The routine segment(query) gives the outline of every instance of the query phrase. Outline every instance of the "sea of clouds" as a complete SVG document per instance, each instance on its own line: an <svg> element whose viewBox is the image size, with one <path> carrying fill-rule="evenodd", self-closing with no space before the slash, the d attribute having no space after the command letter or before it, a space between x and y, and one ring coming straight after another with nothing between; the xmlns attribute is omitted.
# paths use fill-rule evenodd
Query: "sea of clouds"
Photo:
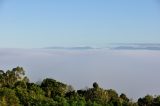
<svg viewBox="0 0 160 106"><path fill-rule="evenodd" d="M87 87L91 87L93 82L98 82L101 87L108 89L112 88L118 91L118 93L126 93L130 98L137 99L138 97L142 97L147 94L157 95L160 94L160 83L159 85L160 77L160 50L129 50L105 49L107 48L101 49L73 49L75 50L69 49L53 49L49 48L41 49L11 49L0 49L0 69L6 70L11 69L17 66L22 66L26 71L27 76L34 82L39 81L47 77L53 78L62 82L73 85L75 89L82 89Z"/></svg>

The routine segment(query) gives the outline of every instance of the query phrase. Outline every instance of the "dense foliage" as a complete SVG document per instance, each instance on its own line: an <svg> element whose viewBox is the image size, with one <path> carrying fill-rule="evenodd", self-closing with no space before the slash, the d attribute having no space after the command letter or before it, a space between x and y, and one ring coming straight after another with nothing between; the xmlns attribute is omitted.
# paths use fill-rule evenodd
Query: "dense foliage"
<svg viewBox="0 0 160 106"><path fill-rule="evenodd" d="M122 94L118 95L116 91L112 89L104 89L100 87L99 87L98 83L94 82L92 88L85 89L81 90L74 90L72 86L59 82L53 79L49 78L44 79L41 83L31 83L27 77L25 76L25 72L23 68L21 67L17 67L10 70L9 70L5 72L2 70L0 70L0 106L160 106L160 96L153 97L153 96L148 95L142 98L139 98L137 102L134 102L129 99L126 95L122 93Z"/></svg>

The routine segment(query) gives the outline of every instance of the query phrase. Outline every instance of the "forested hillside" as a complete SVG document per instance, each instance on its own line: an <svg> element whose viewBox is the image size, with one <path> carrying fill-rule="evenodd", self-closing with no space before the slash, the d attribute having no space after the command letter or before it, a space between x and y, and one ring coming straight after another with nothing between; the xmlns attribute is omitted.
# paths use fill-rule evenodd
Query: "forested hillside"
<svg viewBox="0 0 160 106"><path fill-rule="evenodd" d="M142 98L139 98L137 102L134 102L131 100L124 94L123 93L119 95L115 90L111 89L106 89L102 88L95 82L93 83L93 87L91 88L76 90L70 85L68 85L50 78L45 78L42 82L38 83L31 83L27 77L25 76L25 72L23 68L21 67L16 67L11 70L7 70L7 71L0 70L0 106L160 106L160 96L154 96L148 95Z"/></svg>

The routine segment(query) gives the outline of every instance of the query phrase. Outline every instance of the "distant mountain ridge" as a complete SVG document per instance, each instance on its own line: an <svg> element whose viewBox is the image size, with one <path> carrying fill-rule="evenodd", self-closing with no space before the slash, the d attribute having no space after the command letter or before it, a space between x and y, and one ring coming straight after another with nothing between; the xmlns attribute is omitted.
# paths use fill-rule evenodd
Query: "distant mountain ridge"
<svg viewBox="0 0 160 106"><path fill-rule="evenodd" d="M123 50L160 50L160 43L118 43L120 44L115 44L111 45L110 49Z"/></svg>
<svg viewBox="0 0 160 106"><path fill-rule="evenodd" d="M104 49L119 50L160 50L160 43L117 43L113 44L109 44L109 45L105 47L97 48L89 46L82 46L68 47L58 46L48 47L42 48L44 49L48 49L63 50L89 50L100 49Z"/></svg>
<svg viewBox="0 0 160 106"><path fill-rule="evenodd" d="M56 46L58 47L46 47L43 49L53 49L66 50L84 50L97 49L89 46L84 46L70 47L60 47Z"/></svg>

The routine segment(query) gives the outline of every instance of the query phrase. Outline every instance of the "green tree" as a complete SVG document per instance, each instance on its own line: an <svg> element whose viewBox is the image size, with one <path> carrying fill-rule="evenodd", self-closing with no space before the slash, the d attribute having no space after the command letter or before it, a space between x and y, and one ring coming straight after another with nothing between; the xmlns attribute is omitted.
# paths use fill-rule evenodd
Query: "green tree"
<svg viewBox="0 0 160 106"><path fill-rule="evenodd" d="M29 97L29 93L26 91L28 90L21 87L18 87L14 89L16 93L16 95L19 99L21 105L28 106L30 106Z"/></svg>
<svg viewBox="0 0 160 106"><path fill-rule="evenodd" d="M15 93L15 91L11 89L7 88L0 88L0 106L21 106L19 104L19 100Z"/></svg>
<svg viewBox="0 0 160 106"><path fill-rule="evenodd" d="M138 101L138 105L141 106L151 106L154 99L153 98L151 95L147 95L143 98L139 98Z"/></svg>
<svg viewBox="0 0 160 106"><path fill-rule="evenodd" d="M87 90L86 89L86 93L84 95L87 101L88 100L92 100L90 101L95 102L99 104L105 105L108 101L108 92L103 89L99 87L97 83L93 83L93 88L91 88Z"/></svg>
<svg viewBox="0 0 160 106"><path fill-rule="evenodd" d="M160 96L158 96L154 98L152 106L160 106Z"/></svg>
<svg viewBox="0 0 160 106"><path fill-rule="evenodd" d="M65 96L65 95L67 91L67 85L60 82L57 82L56 80L48 78L47 78L43 80L41 86L41 87L45 92L47 97L51 97L54 98L56 96L63 96L61 97Z"/></svg>
<svg viewBox="0 0 160 106"><path fill-rule="evenodd" d="M108 93L109 101L113 100L116 99L114 100L118 99L118 94L115 90L111 89L105 91Z"/></svg>
<svg viewBox="0 0 160 106"><path fill-rule="evenodd" d="M0 86L3 87L7 87L11 88L14 87L14 84L19 81L23 81L21 80L26 81L27 77L23 76L25 75L25 72L23 68L21 67L15 67L17 68L13 68L12 70L7 70L6 73L1 70L0 73Z"/></svg>
<svg viewBox="0 0 160 106"><path fill-rule="evenodd" d="M129 102L129 100L127 96L123 93L120 95L120 98L127 102Z"/></svg>
<svg viewBox="0 0 160 106"><path fill-rule="evenodd" d="M93 88L98 89L99 87L98 83L96 82L93 83Z"/></svg>
<svg viewBox="0 0 160 106"><path fill-rule="evenodd" d="M0 70L0 87L3 87L5 84L5 72L2 70Z"/></svg>

